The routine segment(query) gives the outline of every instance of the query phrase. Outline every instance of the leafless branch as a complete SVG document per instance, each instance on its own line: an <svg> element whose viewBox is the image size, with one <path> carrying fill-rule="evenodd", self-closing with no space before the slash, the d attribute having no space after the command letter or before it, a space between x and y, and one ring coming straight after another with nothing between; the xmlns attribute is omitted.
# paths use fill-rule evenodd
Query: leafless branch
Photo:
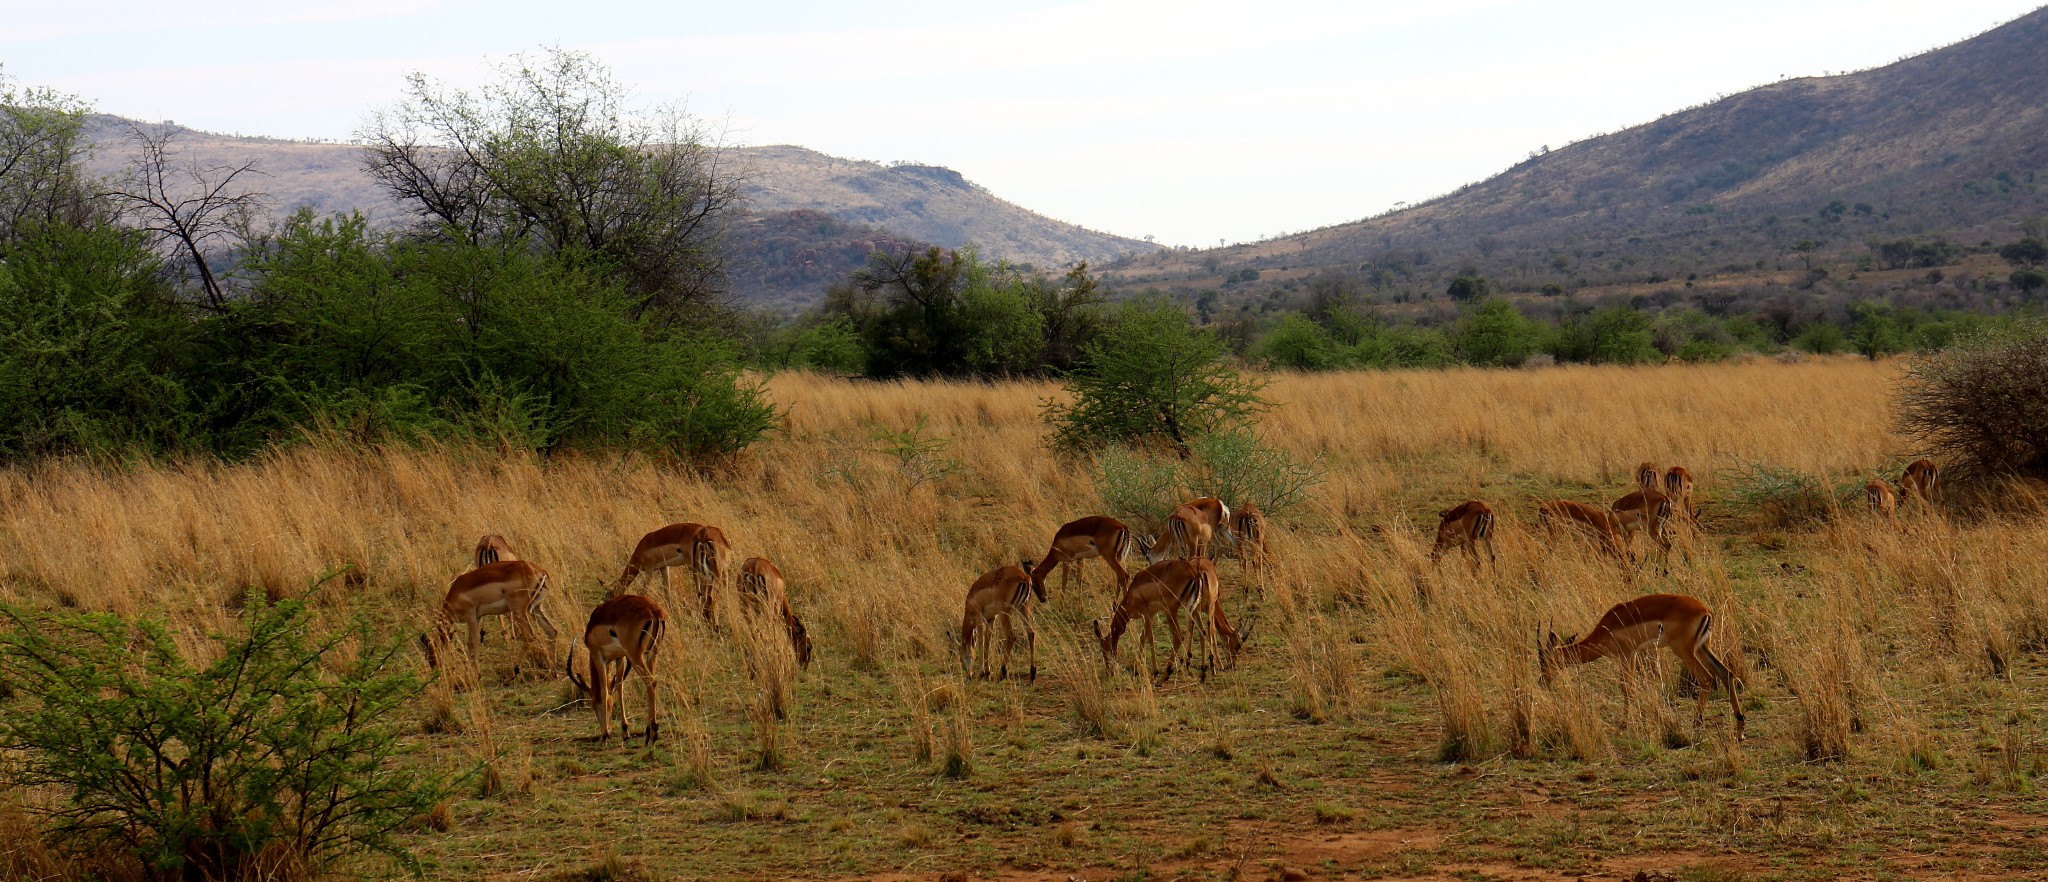
<svg viewBox="0 0 2048 882"><path fill-rule="evenodd" d="M172 145L178 130L169 126L149 127L131 123L126 128L139 153L124 177L98 196L112 200L130 225L149 233L156 248L169 251L197 276L207 305L217 310L225 306L226 296L221 276L214 270L212 257L243 242L242 231L248 230L252 216L265 210L271 198L265 193L245 187L244 177L263 175L253 160L234 165L202 166L197 160L181 164Z"/></svg>

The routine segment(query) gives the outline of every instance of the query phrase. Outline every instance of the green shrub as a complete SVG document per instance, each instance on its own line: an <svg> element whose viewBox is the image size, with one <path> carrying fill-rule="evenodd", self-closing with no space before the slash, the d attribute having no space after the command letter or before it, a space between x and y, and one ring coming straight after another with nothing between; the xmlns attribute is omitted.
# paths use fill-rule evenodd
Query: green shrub
<svg viewBox="0 0 2048 882"><path fill-rule="evenodd" d="M1856 481L1830 486L1819 477L1799 470L1757 462L1743 462L1717 475L1717 480L1737 506L1753 511L1771 526L1787 527L1826 520L1845 506L1861 504L1862 485Z"/></svg>
<svg viewBox="0 0 2048 882"><path fill-rule="evenodd" d="M1290 313L1252 346L1252 356L1272 366L1307 371L1326 370L1342 366L1347 360L1344 349L1323 326L1298 313Z"/></svg>
<svg viewBox="0 0 2048 882"><path fill-rule="evenodd" d="M1836 354L1844 350L1848 344L1847 337L1839 327L1827 322L1818 322L1805 328L1792 341L1793 346L1805 352L1822 355Z"/></svg>
<svg viewBox="0 0 2048 882"><path fill-rule="evenodd" d="M1234 507L1253 501L1270 517L1306 501L1309 491L1323 480L1313 464L1299 462L1278 447L1266 445L1248 432L1236 431L1212 434L1195 442L1187 459L1148 454L1122 446L1108 447L1096 455L1094 485L1108 512L1142 531L1157 529L1170 511L1190 498L1207 495L1219 497Z"/></svg>
<svg viewBox="0 0 2048 882"><path fill-rule="evenodd" d="M180 373L179 345L187 336L187 325L162 280L160 264L136 234L109 226L75 227L41 223L13 228L15 238L0 243L0 457L89 452L116 452L129 446L158 451L188 445L196 428Z"/></svg>
<svg viewBox="0 0 2048 882"><path fill-rule="evenodd" d="M1322 480L1314 464L1299 462L1279 447L1266 444L1248 432L1235 431L1212 434L1197 440L1183 470L1182 485L1190 496L1213 495L1233 505L1254 501L1266 515L1273 516L1292 508L1306 499L1310 489Z"/></svg>
<svg viewBox="0 0 2048 882"><path fill-rule="evenodd" d="M1541 340L1541 328L1527 319L1508 301L1497 298L1488 298L1471 306L1459 324L1455 344L1457 352L1465 363L1482 366L1520 366L1537 350Z"/></svg>
<svg viewBox="0 0 2048 882"><path fill-rule="evenodd" d="M1241 376L1220 341L1197 330L1184 312L1163 302L1126 306L1100 342L1085 348L1085 363L1066 383L1071 403L1047 402L1042 415L1051 428L1050 446L1068 452L1094 451L1112 444L1165 444L1184 457L1194 441L1211 433L1244 427L1269 405L1258 394L1264 383Z"/></svg>
<svg viewBox="0 0 2048 882"><path fill-rule="evenodd" d="M12 759L7 775L16 786L52 788L62 800L43 811L51 839L71 849L103 851L110 845L140 862L152 875L199 879L249 878L285 863L315 870L337 858L364 851L382 854L415 871L419 865L395 835L447 793L448 779L398 767L400 712L422 689L400 660L407 646L361 620L331 634L312 635L306 605L293 599L269 605L253 595L243 613L244 634L214 636L210 663L188 658L165 622L103 614L42 613L0 604L0 676L16 696L0 719L0 746Z"/></svg>

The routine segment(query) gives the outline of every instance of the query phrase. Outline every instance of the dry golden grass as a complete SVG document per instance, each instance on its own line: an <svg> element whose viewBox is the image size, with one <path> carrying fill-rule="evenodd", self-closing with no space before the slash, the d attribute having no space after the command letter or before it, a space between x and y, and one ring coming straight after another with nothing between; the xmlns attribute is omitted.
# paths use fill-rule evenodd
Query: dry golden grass
<svg viewBox="0 0 2048 882"><path fill-rule="evenodd" d="M641 533L678 520L719 524L734 541L735 560L764 553L787 573L791 604L819 644L812 669L797 673L775 629L714 629L696 620L685 590L651 589L675 621L660 666L668 741L652 751L584 744L596 724L553 683L507 684L506 624L492 621L480 690L435 689L422 704L428 760L490 764L493 791L456 809L452 834L421 834L417 847L469 875L508 877L580 866L601 842L661 873L706 873L678 859L677 843L766 873L857 874L904 867L1096 867L1171 860L1199 829L1149 829L1167 814L1204 827L1249 818L1368 828L1426 824L1458 833L1457 846L1364 861L1385 871L1513 854L1526 866L1597 867L1613 835L1500 825L1523 791L1540 786L1571 802L1572 825L1649 825L1645 849L1836 854L1856 837L1925 822L1913 799L2029 811L2048 632L2048 530L2039 518L1905 516L1898 527L1851 514L1805 530L1761 529L1725 503L1716 472L1751 460L1837 480L1865 474L1905 451L1887 429L1892 366L1845 359L1813 363L1275 376L1266 437L1326 470L1311 502L1275 520L1270 577L1247 584L1225 563L1225 602L1235 620L1258 608L1259 631L1242 664L1205 685L1153 685L1102 665L1088 628L1111 604L1104 568L1041 613L1037 686L960 680L951 643L966 585L991 566L1039 556L1057 525L1099 508L1085 465L1056 460L1039 446L1045 384L868 383L783 375L770 383L787 429L740 464L710 474L639 456L532 458L466 450L287 448L239 465L197 461L118 468L66 461L0 471L0 599L167 617L193 637L228 625L244 590L289 594L342 564L355 570L315 595L326 613L367 612L406 632L421 627L481 533L497 532L554 574L549 613L574 632ZM1548 690L1536 686L1535 635L1585 630L1608 605L1650 590L1697 595L1716 611L1714 646L1747 685L1751 740L1736 746L1718 696L1696 729L1667 654L1657 683L1625 683L1612 663L1573 669ZM1580 541L1542 536L1532 513L1542 497L1610 502L1641 459L1685 465L1700 477L1705 526L1667 576L1630 575ZM1456 554L1435 570L1425 562L1436 511L1465 498L1486 498L1499 513L1500 566L1472 574ZM904 430L923 418L959 469L932 483L906 477L869 437L875 427ZM1425 790L1390 809L1340 792L1392 774ZM1807 769L1821 760L1884 808L1843 809ZM992 851L959 825L998 811L1031 821ZM1439 759L1514 769L1492 785L1440 782ZM1676 789L1687 802L1646 820L1611 794ZM661 799L669 815L618 815L620 787ZM730 832L746 824L805 825L811 842ZM1251 846L1231 839L1211 857L1227 867ZM1868 775L1917 776L1894 793ZM1756 804L1776 797L1781 815L1759 823ZM1785 819L1786 795L1820 807ZM903 799L958 802L954 815ZM1283 853L1287 835L1251 826ZM636 729L646 713L628 688Z"/></svg>

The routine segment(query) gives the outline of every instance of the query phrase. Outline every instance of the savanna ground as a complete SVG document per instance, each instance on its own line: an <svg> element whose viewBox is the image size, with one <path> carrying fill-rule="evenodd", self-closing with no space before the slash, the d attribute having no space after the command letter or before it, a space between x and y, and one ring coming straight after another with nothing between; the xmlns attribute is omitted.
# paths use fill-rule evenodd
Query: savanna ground
<svg viewBox="0 0 2048 882"><path fill-rule="evenodd" d="M966 584L996 564L1041 556L1055 526L1100 507L1086 467L1044 452L1039 407L1052 385L847 382L785 375L770 384L788 429L738 464L700 474L654 460L297 445L246 464L44 465L0 472L0 597L24 603L167 615L200 647L252 586L282 597L343 563L354 569L315 592L322 615L369 614L408 634L420 628L479 534L497 531L555 575L548 608L564 632L541 669L515 681L507 627L493 619L476 689L440 679L418 706L412 761L435 769L488 767L413 844L444 878L836 878L1169 879L1346 878L2005 879L2048 875L2048 802L2038 793L2048 681L2048 521L2025 505L1991 516L1909 511L1896 526L1845 510L1819 522L1775 523L1732 498L1733 469L1760 462L1845 484L1897 469L1907 445L1888 431L1896 364L1842 361L1273 377L1264 436L1323 470L1311 500L1274 518L1270 573L1249 581L1224 562L1229 614L1257 628L1238 665L1203 682L1181 673L1159 688L1132 672L1133 644L1106 675L1090 629L1113 601L1100 563L1041 612L1037 683L962 681L950 646ZM661 661L664 740L653 748L594 743L595 720L562 681L561 653L639 535L678 520L722 525L740 557L773 557L820 651L800 675L772 636L701 624L682 595L656 588L674 622ZM1547 690L1537 686L1537 630L1584 631L1611 603L1650 591L1696 594L1716 611L1714 646L1747 683L1748 741L1733 742L1726 699L1717 693L1697 728L1668 653L1654 683L1630 684L1612 661L1571 670ZM1703 530L1666 574L1630 578L1579 540L1543 537L1532 515L1540 498L1612 501L1644 458L1700 475ZM1499 511L1499 567L1473 574L1458 557L1427 565L1436 511L1470 497ZM957 469L904 468L870 437L923 419Z"/></svg>

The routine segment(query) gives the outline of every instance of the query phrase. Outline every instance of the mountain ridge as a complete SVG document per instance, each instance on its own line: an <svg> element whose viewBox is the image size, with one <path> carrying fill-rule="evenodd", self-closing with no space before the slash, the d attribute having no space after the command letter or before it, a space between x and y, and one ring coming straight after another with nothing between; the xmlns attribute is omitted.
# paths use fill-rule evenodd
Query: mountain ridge
<svg viewBox="0 0 2048 882"><path fill-rule="evenodd" d="M741 301L799 306L822 296L824 283L860 265L866 254L856 246L919 247L927 243L953 249L976 244L985 257L1055 269L1157 250L1159 246L1049 218L1003 199L954 170L939 166L844 159L794 145L726 148L741 172L749 213L733 224L733 292ZM181 158L210 168L254 159L263 175L252 185L270 194L280 212L307 206L322 214L360 210L375 226L396 227L412 220L403 207L390 200L360 166L359 145L215 133L164 122L177 130L174 146ZM109 114L92 114L87 123L87 139L96 146L87 168L98 174L117 174L132 154L126 147L126 126L140 123Z"/></svg>
<svg viewBox="0 0 2048 882"><path fill-rule="evenodd" d="M1121 283L1200 283L1223 266L1362 273L1404 250L1428 249L1438 270L1429 281L1469 268L1533 286L1547 277L1590 284L1650 262L1694 272L1711 271L1720 258L1775 256L1802 239L1839 252L1859 248L1872 237L1948 235L1973 239L2009 234L2018 221L2048 212L2042 180L2048 173L2048 9L2040 9L1984 33L1880 67L1840 75L1780 80L1534 156L1500 173L1402 210L1270 240L1197 252L1135 257L1106 268ZM1587 254L1606 261L1635 260L1632 266L1589 268Z"/></svg>

